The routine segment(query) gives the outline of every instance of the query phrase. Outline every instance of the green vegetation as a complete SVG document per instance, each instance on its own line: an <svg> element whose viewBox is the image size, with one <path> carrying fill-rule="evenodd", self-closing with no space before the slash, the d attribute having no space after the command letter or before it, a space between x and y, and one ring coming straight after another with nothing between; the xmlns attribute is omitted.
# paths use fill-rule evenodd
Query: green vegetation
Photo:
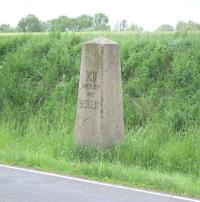
<svg viewBox="0 0 200 202"><path fill-rule="evenodd" d="M0 24L0 33L13 33L18 32L22 33L53 32L71 32L106 31L118 31L123 32L121 31L143 32L144 28L134 23L128 24L126 19L119 20L112 28L109 23L109 19L107 15L103 13L97 13L93 16L83 14L77 17L71 18L67 16L62 16L42 22L38 17L33 14L29 14L19 20L17 26L13 27L8 24ZM200 23L189 20L188 22L178 21L175 27L171 25L167 24L163 24L157 27L156 32L174 32L172 31L181 32L200 32Z"/></svg>
<svg viewBox="0 0 200 202"><path fill-rule="evenodd" d="M54 33L50 34L4 35L0 36L0 162L34 167L57 172L86 177L135 186L200 197L200 80L200 33L151 34L111 33L101 34L118 42L121 48L121 58L123 82L124 111L126 135L124 142L108 150L104 150L91 147L77 147L74 143L74 130L79 74L81 47L83 42L100 34L97 33L59 34Z"/></svg>
<svg viewBox="0 0 200 202"><path fill-rule="evenodd" d="M0 33L8 33L21 32L25 33L36 32L72 32L93 31L110 31L111 29L110 25L109 24L109 18L103 13L97 13L93 16L91 16L83 14L83 15L73 18L71 18L67 16L60 16L56 18L49 20L45 22L40 21L38 17L33 14L29 14L26 16L20 19L17 25L17 27L12 27L11 25L7 24L1 24L0 27Z"/></svg>
<svg viewBox="0 0 200 202"><path fill-rule="evenodd" d="M167 32L174 31L174 30L173 26L166 24L164 24L160 26L156 29L156 31L161 32ZM185 29L185 31L186 31L186 30Z"/></svg>

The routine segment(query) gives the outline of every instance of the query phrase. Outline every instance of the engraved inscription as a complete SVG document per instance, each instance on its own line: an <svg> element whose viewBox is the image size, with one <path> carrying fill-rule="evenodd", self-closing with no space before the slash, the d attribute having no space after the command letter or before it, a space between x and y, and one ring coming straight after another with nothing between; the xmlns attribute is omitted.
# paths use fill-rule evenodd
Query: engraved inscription
<svg viewBox="0 0 200 202"><path fill-rule="evenodd" d="M97 76L97 72L91 71L87 71L85 72L86 74L86 78L85 82L87 83L83 83L82 86L83 88L90 89L99 89L100 87L100 85L98 84L96 84Z"/></svg>
<svg viewBox="0 0 200 202"><path fill-rule="evenodd" d="M83 99L85 100L79 99L78 103L78 107L80 108L91 109L95 110L98 109L100 104L99 101L95 100Z"/></svg>
<svg viewBox="0 0 200 202"><path fill-rule="evenodd" d="M97 76L97 72L90 71L86 71L86 82L91 82L95 83L96 81Z"/></svg>
<svg viewBox="0 0 200 202"><path fill-rule="evenodd" d="M86 92L86 99L79 99L78 103L78 107L80 108L89 109L98 110L100 107L100 102L97 100L95 100L94 101L96 92L93 90L101 88L99 84L96 84L97 78L97 72L91 71L85 71L85 82L81 84L83 88L87 89Z"/></svg>
<svg viewBox="0 0 200 202"><path fill-rule="evenodd" d="M90 89L99 89L100 87L100 85L94 84L92 84L86 83L82 85L83 88Z"/></svg>
<svg viewBox="0 0 200 202"><path fill-rule="evenodd" d="M95 94L91 92L87 92L87 96L89 97L93 97L94 95Z"/></svg>

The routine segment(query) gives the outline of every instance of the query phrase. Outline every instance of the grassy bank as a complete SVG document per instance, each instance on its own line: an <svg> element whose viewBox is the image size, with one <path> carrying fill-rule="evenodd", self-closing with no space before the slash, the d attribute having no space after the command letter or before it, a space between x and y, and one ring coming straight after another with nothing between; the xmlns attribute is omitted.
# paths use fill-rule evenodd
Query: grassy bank
<svg viewBox="0 0 200 202"><path fill-rule="evenodd" d="M80 62L81 47L83 42L100 34L98 33L64 34L52 33L54 34L0 36L0 161L20 165L24 165L64 173L147 188L200 197L200 92L200 34L196 33L153 34L109 33L103 35L118 42L121 49L121 57L123 84L124 110L126 136L124 142L109 150L102 150L91 147L79 148L74 143L74 129Z"/></svg>

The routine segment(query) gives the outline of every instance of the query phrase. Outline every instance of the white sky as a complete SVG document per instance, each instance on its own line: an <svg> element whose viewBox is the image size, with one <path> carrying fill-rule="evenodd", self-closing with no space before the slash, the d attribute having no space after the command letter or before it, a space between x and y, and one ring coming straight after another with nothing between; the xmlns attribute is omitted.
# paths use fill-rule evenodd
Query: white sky
<svg viewBox="0 0 200 202"><path fill-rule="evenodd" d="M108 16L110 20L110 24L114 26L118 20L127 19L129 25L133 23L143 26L144 29L150 31L156 29L158 25L165 24L172 24L174 27L179 20L189 21L187 20L192 20L196 22L200 22L200 0L0 0L0 24L4 23L9 24L16 26L18 21L23 17L29 14L34 14L41 19L39 20L45 21L57 17L61 15L66 15L70 17L74 17L79 16L82 14L86 14L93 15L98 12L103 12Z"/></svg>

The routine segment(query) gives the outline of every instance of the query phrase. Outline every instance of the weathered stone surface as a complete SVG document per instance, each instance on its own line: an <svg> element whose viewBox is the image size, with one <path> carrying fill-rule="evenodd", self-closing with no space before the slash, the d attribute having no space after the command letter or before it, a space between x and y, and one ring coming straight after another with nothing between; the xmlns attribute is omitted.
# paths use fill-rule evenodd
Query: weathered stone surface
<svg viewBox="0 0 200 202"><path fill-rule="evenodd" d="M104 38L99 38L86 42L83 47L82 52L80 76L78 97L77 110L75 133L76 134L75 139L77 144L84 145L94 145L102 147L111 147L115 142L123 139L124 135L123 107L122 98L121 69L120 67L119 50L117 43Z"/></svg>

